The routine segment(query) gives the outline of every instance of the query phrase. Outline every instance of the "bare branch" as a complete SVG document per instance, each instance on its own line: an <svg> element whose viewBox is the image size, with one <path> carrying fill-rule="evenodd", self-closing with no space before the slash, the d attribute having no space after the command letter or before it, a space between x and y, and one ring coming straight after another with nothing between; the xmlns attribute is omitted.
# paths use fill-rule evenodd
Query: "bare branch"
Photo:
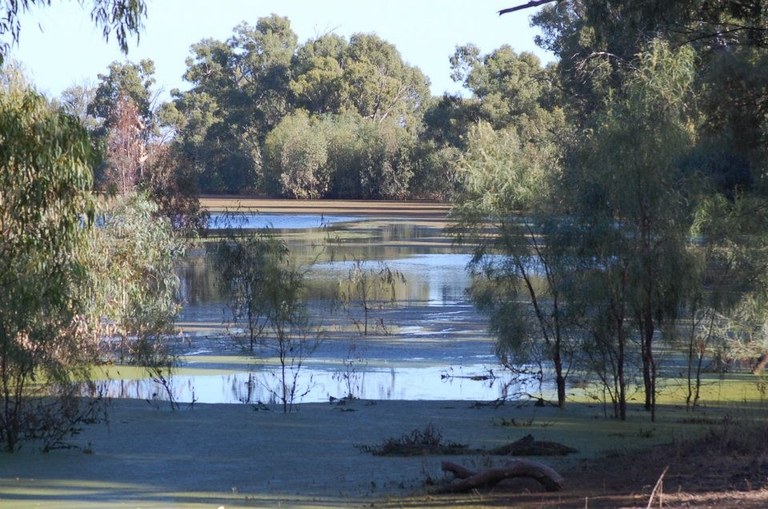
<svg viewBox="0 0 768 509"><path fill-rule="evenodd" d="M497 12L501 15L518 11L537 7L545 4L554 2L560 0L532 0L527 3L515 6L510 8L505 8Z"/></svg>

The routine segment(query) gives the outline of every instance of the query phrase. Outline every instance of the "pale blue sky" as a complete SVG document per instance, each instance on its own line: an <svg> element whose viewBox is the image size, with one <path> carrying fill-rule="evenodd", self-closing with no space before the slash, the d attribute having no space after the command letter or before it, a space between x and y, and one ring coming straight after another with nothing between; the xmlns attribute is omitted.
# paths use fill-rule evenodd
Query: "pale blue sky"
<svg viewBox="0 0 768 509"><path fill-rule="evenodd" d="M450 80L449 58L456 46L472 42L485 54L507 43L518 52L531 51L547 62L553 58L536 47L533 41L536 31L529 26L530 10L499 16L498 9L518 4L520 0L490 0L475 2L464 0L154 0L148 0L148 16L139 42L132 40L127 57L120 53L114 40L106 42L90 20L87 0L85 8L75 1L54 0L51 7L34 7L21 17L22 29L19 44L12 48L10 56L21 62L40 91L55 97L72 84L97 83L97 74L104 73L111 62L151 58L156 64L157 87L164 91L163 100L172 88L187 88L182 79L190 45L206 38L227 40L236 25L243 21L253 24L261 17L274 13L288 17L301 42L332 31L347 38L355 32L375 33L396 46L406 62L417 66L430 78L434 95L457 91L461 88Z"/></svg>

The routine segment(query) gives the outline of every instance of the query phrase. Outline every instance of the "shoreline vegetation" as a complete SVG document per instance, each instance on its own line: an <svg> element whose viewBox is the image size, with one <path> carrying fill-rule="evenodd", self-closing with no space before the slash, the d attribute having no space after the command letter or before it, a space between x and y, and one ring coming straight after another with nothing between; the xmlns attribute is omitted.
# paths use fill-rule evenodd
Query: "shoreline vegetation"
<svg viewBox="0 0 768 509"><path fill-rule="evenodd" d="M727 380L711 381L710 396L696 413L676 403L675 390L667 386L657 422L651 423L641 404L630 403L627 422L606 418L602 403L589 401L569 402L565 409L537 405L535 401L478 402L462 401L335 400L330 402L297 404L297 412L284 415L275 404L183 404L174 412L165 400L117 399L110 402L107 422L88 425L72 438L69 448L42 454L31 443L15 455L0 455L0 507L5 509L37 506L55 508L177 507L182 508L279 507L314 508L343 507L444 507L588 508L644 507L651 502L668 507L738 507L752 509L766 507L768 496L764 483L768 470L768 436L765 425L765 405L756 380L741 380L737 390ZM446 459L479 471L498 468L519 458L493 456L491 452L530 435L538 441L556 442L578 451L567 456L533 458L563 474L563 491L544 493L537 484L518 479L468 493L437 494L451 481L440 469ZM243 210L267 213L332 214L391 217L439 222L446 220L449 205L427 202L386 202L334 200L311 201L205 197L200 201L206 211ZM430 453L383 457L364 452L431 427L447 443L465 445L468 452L448 456Z"/></svg>

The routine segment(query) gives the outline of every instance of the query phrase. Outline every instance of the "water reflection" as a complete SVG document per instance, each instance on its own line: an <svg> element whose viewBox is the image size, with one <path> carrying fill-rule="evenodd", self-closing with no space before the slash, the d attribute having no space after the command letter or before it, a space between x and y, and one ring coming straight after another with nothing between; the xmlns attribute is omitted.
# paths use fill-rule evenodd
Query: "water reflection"
<svg viewBox="0 0 768 509"><path fill-rule="evenodd" d="M215 230L231 228L258 229L272 228L278 230L302 229L319 228L340 223L361 221L362 217L354 216L311 214L290 214L268 213L238 212L213 212L209 214L208 229Z"/></svg>
<svg viewBox="0 0 768 509"><path fill-rule="evenodd" d="M466 292L472 281L465 269L471 255L468 249L456 248L437 225L412 224L404 220L346 216L241 214L237 219L249 228L272 226L300 261L313 260L308 276L309 306L325 334L323 343L307 362L300 376L300 383L312 388L300 402L326 401L331 397L343 397L350 393L365 399L444 399L492 400L519 392L535 392L538 382L512 379L501 367L493 353L493 340L486 332L487 322L469 302ZM181 295L185 305L178 321L185 339L179 351L182 356L181 372L172 378L172 393L175 400L210 403L271 402L276 384L268 355L258 351L254 357L244 356L237 343L223 333L230 316L203 247L191 252L180 271ZM340 283L359 260L372 269L383 263L404 276L405 282L396 282L394 301L374 309L375 336L356 336L350 329L350 317L332 311ZM165 389L149 380L109 382L109 394L114 397L163 398ZM479 381L470 377L493 372L494 377ZM355 363L350 365L350 352L355 348ZM213 215L213 222L222 221L222 216ZM194 375L183 371L194 366ZM354 364L354 380L348 375ZM221 356L233 359L233 365Z"/></svg>
<svg viewBox="0 0 768 509"><path fill-rule="evenodd" d="M404 366L364 370L355 373L353 396L362 399L399 400L454 400L485 401L537 393L539 389L538 381L533 379L517 379L505 372L495 372L484 365L479 364L460 368L441 369L433 366L421 367ZM256 371L209 375L176 375L171 378L171 390L174 400L181 403L197 402L202 403L275 403L279 382L271 370ZM342 398L350 394L348 381L338 372L315 368L308 368L301 372L298 382L301 389L308 389L306 393L296 399L295 403L328 402L335 398ZM155 399L168 400L166 388L150 380L131 380L127 381L112 381L107 384L107 396L133 398L151 400Z"/></svg>
<svg viewBox="0 0 768 509"><path fill-rule="evenodd" d="M466 291L471 281L469 276L464 269L472 256L468 254L451 253L453 254L423 254L407 255L384 262L388 268L403 275L406 282L397 284L403 291L397 292L399 300L409 302L424 302L434 305L456 304L467 300ZM336 281L344 278L355 265L355 261L335 261L316 264L312 271L312 278ZM367 263L365 267L375 269L379 266L374 263Z"/></svg>

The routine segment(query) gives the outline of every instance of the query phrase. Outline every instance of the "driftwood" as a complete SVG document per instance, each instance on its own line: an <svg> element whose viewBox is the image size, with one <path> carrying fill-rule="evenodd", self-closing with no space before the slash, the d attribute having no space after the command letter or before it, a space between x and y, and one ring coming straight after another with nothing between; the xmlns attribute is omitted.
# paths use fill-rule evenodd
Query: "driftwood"
<svg viewBox="0 0 768 509"><path fill-rule="evenodd" d="M578 450L556 442L540 441L535 440L530 434L514 442L489 450L487 454L496 455L525 456L561 456L576 452Z"/></svg>
<svg viewBox="0 0 768 509"><path fill-rule="evenodd" d="M564 481L561 475L550 467L536 461L518 460L504 466L476 472L457 464L450 462L442 462L442 470L453 474L455 478L459 480L438 488L434 493L454 493L465 492L475 489L494 486L503 480L522 477L532 478L538 482L548 491L558 491L562 489Z"/></svg>

